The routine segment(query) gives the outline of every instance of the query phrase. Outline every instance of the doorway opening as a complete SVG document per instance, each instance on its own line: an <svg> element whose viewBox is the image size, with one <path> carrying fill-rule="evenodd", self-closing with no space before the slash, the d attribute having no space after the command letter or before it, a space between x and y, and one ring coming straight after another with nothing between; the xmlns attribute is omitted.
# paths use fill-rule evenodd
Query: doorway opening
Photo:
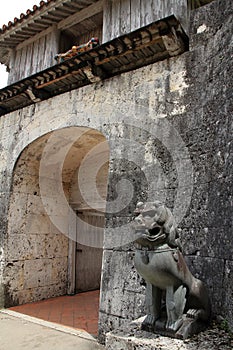
<svg viewBox="0 0 233 350"><path fill-rule="evenodd" d="M103 136L92 130L85 134L85 143L81 137L75 145L79 152L80 161L70 180L71 185L70 190L70 204L76 214L75 219L69 224L69 235L72 239L69 240L69 251L68 262L69 281L68 292L71 296L76 293L85 292L100 289L101 280L102 260L105 219L105 208L107 195L109 160L109 146Z"/></svg>
<svg viewBox="0 0 233 350"><path fill-rule="evenodd" d="M12 307L29 303L46 301L47 299L89 291L98 290L100 286L103 242L105 203L107 195L108 173L109 147L103 134L97 130L81 127L71 127L53 131L40 137L26 147L20 155L15 166L13 176L8 221L8 228L6 258L7 263L4 271L5 295L5 307Z"/></svg>

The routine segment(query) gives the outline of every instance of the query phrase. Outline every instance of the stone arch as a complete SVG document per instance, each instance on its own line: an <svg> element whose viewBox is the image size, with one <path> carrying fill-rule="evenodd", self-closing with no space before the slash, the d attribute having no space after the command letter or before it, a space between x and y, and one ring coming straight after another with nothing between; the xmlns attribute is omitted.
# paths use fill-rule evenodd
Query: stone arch
<svg viewBox="0 0 233 350"><path fill-rule="evenodd" d="M85 127L71 126L46 133L27 145L20 154L15 164L12 179L9 209L8 214L8 228L5 249L5 257L6 263L4 271L5 301L5 307L41 300L47 298L66 294L70 289L72 272L69 266L70 260L71 242L74 238L70 230L70 211L77 210L79 203L85 205L80 192L77 188L78 184L77 176L80 165L85 157L92 149L100 144L104 144L105 156L110 151L104 135L97 130ZM99 183L100 195L104 202L107 194L108 161L100 167L99 180L97 179L97 188ZM60 203L59 191L61 191L66 204L66 209ZM44 159L49 162L45 166L47 172L43 174L43 168L41 164ZM55 159L45 152L53 152ZM52 203L52 208L46 207L47 202ZM60 171L59 177L56 177L57 171ZM92 189L87 187L87 192ZM63 226L58 226L61 221ZM87 204L91 207L91 203Z"/></svg>

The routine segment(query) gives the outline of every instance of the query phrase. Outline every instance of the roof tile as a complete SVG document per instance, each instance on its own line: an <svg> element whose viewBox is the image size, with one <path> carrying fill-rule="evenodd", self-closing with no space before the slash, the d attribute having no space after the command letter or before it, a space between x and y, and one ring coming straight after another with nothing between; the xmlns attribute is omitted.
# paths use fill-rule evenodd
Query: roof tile
<svg viewBox="0 0 233 350"><path fill-rule="evenodd" d="M5 32L13 26L17 25L17 24L22 22L24 19L28 18L29 15L33 15L37 10L41 10L41 8L48 4L52 1L57 1L55 0L49 0L45 1L40 1L39 6L35 5L34 4L32 10L28 9L27 10L25 14L23 13L20 14L20 18L15 17L13 21L9 21L7 25L5 24L2 25L2 28L0 28L0 34Z"/></svg>

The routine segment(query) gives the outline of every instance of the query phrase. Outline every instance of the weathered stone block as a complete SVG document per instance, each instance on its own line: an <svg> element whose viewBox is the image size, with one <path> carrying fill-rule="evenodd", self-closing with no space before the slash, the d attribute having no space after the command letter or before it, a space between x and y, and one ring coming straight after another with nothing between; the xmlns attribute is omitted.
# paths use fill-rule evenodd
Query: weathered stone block
<svg viewBox="0 0 233 350"><path fill-rule="evenodd" d="M52 278L52 260L44 259L38 259L36 260L27 260L25 261L24 272L24 278L25 282L24 285L24 289L29 289L37 287L44 286L48 285Z"/></svg>
<svg viewBox="0 0 233 350"><path fill-rule="evenodd" d="M21 234L25 225L25 219L27 207L27 194L23 193L18 193L16 192L11 194L10 200L10 204L8 217L9 223L9 232L13 233L13 232Z"/></svg>
<svg viewBox="0 0 233 350"><path fill-rule="evenodd" d="M218 276L224 276L224 259L219 259L206 257L202 257L197 255L198 256L186 256L185 258L190 269L194 276L198 278L204 282L208 290L212 306L213 316L221 312L223 305L223 286L222 279Z"/></svg>
<svg viewBox="0 0 233 350"><path fill-rule="evenodd" d="M223 290L223 307L221 311L218 311L227 322L230 329L233 329L233 291L232 287L233 283L233 261L231 260L227 260L225 264L224 278L223 283L224 287Z"/></svg>
<svg viewBox="0 0 233 350"><path fill-rule="evenodd" d="M34 214L30 214L28 213L25 220L26 222L25 231L29 233L30 234L43 234L50 233L51 229L51 227L50 229L51 223L50 218L46 215Z"/></svg>
<svg viewBox="0 0 233 350"><path fill-rule="evenodd" d="M103 260L103 265L109 268L103 271L102 280L102 291L100 307L100 320L101 324L104 324L106 317L105 315L112 315L120 317L120 319L131 319L136 318L138 314L141 314L144 307L144 298L143 296L145 289L141 282L141 277L137 274L133 264L133 252L127 251L104 251ZM128 279L122 279L122 275L128 276Z"/></svg>

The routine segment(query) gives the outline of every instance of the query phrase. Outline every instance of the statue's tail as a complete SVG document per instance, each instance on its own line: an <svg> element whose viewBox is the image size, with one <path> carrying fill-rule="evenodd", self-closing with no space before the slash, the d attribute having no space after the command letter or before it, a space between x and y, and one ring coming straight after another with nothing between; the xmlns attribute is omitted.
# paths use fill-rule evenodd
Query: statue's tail
<svg viewBox="0 0 233 350"><path fill-rule="evenodd" d="M193 278L193 280L189 293L188 303L191 308L194 308L199 310L199 319L203 320L204 321L208 321L211 317L211 305L207 289L203 282L197 278Z"/></svg>

